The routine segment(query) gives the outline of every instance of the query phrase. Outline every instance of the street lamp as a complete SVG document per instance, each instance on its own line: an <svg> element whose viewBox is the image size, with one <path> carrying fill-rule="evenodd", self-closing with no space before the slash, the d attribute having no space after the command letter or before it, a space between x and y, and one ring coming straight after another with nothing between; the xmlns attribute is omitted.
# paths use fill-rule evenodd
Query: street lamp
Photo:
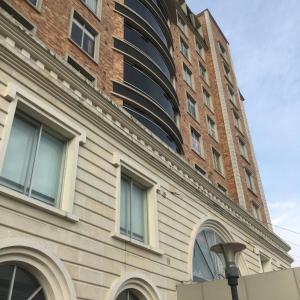
<svg viewBox="0 0 300 300"><path fill-rule="evenodd" d="M232 300L238 300L238 292L237 290L239 274L239 270L237 266L235 261L236 257L236 254L244 250L247 247L243 244L239 243L220 243L211 247L210 249L217 254L223 254L225 259L225 273L226 277L228 280L228 284L231 288Z"/></svg>

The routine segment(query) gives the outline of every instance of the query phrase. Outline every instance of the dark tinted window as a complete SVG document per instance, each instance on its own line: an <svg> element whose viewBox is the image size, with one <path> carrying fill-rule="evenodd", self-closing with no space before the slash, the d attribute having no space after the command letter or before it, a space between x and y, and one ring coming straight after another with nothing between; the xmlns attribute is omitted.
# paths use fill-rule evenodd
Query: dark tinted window
<svg viewBox="0 0 300 300"><path fill-rule="evenodd" d="M125 0L125 4L133 10L138 14L152 26L152 27L159 36L163 42L168 48L169 46L167 40L157 18L153 15L151 11L138 0Z"/></svg>
<svg viewBox="0 0 300 300"><path fill-rule="evenodd" d="M125 40L126 40L140 49L148 55L160 68L165 75L171 80L171 76L170 71L165 60L160 52L149 39L138 31L133 28L129 25L125 23L124 36Z"/></svg>
<svg viewBox="0 0 300 300"><path fill-rule="evenodd" d="M134 66L126 62L124 64L124 81L129 84L134 86L152 98L156 103L160 105L165 112L174 120L175 114L174 107L171 99L167 92L157 83L151 77L147 75L141 70L135 66Z"/></svg>
<svg viewBox="0 0 300 300"><path fill-rule="evenodd" d="M163 141L171 148L176 151L176 152L181 153L181 152L178 146L173 138L164 130L159 126L155 120L151 119L151 117L140 111L134 108L133 108L126 104L124 107L127 111L143 124L146 127L151 131Z"/></svg>

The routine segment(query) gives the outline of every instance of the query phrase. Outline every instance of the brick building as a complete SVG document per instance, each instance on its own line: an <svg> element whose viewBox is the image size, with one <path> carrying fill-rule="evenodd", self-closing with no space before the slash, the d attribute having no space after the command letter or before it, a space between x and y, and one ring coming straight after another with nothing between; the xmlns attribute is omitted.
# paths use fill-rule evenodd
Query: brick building
<svg viewBox="0 0 300 300"><path fill-rule="evenodd" d="M247 249L239 259L242 276L290 267L289 246L273 233L245 114L242 97L234 73L228 41L207 9L195 16L184 1L166 0L68 0L64 1L42 0L6 0L0 2L0 171L0 299L23 293L29 299L176 299L176 285L181 282L212 280L225 277L222 259L209 252L209 247L218 241L239 241L246 244Z"/></svg>

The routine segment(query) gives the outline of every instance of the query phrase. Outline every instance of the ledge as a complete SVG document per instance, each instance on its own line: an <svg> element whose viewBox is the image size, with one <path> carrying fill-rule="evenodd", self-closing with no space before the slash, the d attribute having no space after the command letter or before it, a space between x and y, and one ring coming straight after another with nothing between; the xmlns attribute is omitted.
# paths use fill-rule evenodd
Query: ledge
<svg viewBox="0 0 300 300"><path fill-rule="evenodd" d="M135 240L127 236L115 232L111 234L111 236L112 238L123 241L145 250L153 253L160 256L164 255L164 252L158 248L152 247L151 245L145 244L137 240Z"/></svg>
<svg viewBox="0 0 300 300"><path fill-rule="evenodd" d="M12 199L20 202L24 204L46 212L55 216L60 217L69 221L73 223L77 222L79 221L79 217L73 214L55 207L49 205L38 200L36 200L24 195L13 190L3 186L0 186L0 195L2 195Z"/></svg>

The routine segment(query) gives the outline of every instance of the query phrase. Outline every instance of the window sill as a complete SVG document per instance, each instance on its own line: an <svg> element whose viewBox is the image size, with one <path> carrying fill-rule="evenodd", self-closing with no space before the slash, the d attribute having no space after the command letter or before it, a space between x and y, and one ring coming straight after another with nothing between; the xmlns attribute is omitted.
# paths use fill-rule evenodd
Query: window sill
<svg viewBox="0 0 300 300"><path fill-rule="evenodd" d="M216 143L220 143L219 142L218 138L209 133L208 134Z"/></svg>
<svg viewBox="0 0 300 300"><path fill-rule="evenodd" d="M37 6L34 5L29 1L28 0L26 1L28 4L29 5L35 10L39 13L41 13L41 3L39 2Z"/></svg>
<svg viewBox="0 0 300 300"><path fill-rule="evenodd" d="M157 248L152 247L151 245L145 244L144 243L137 240L132 239L129 237L116 232L111 234L112 238L117 239L122 241L127 242L135 246L158 255L162 256L164 253L163 251Z"/></svg>
<svg viewBox="0 0 300 300"><path fill-rule="evenodd" d="M211 107L210 107L204 102L205 107L213 114L214 114L214 109Z"/></svg>
<svg viewBox="0 0 300 300"><path fill-rule="evenodd" d="M70 37L68 38L71 43L83 53L91 60L96 64L98 65L99 64L98 60L99 59L91 56L84 50L79 46L78 46ZM98 49L97 44L97 43L96 41L95 46L95 54ZM97 40L97 37L96 38Z"/></svg>
<svg viewBox="0 0 300 300"><path fill-rule="evenodd" d="M198 157L205 161L205 157L198 152L192 148L190 149L194 152L193 153L197 155L197 157Z"/></svg>
<svg viewBox="0 0 300 300"><path fill-rule="evenodd" d="M236 130L244 137L245 137L244 133L243 132L239 127L235 125Z"/></svg>
<svg viewBox="0 0 300 300"><path fill-rule="evenodd" d="M251 165L251 164L248 158L241 154L240 155L245 162L249 165Z"/></svg>
<svg viewBox="0 0 300 300"><path fill-rule="evenodd" d="M225 174L222 172L214 168L214 171L225 179Z"/></svg>
<svg viewBox="0 0 300 300"><path fill-rule="evenodd" d="M0 186L0 195L6 196L15 200L23 203L30 206L46 212L53 215L63 218L69 221L74 223L79 221L79 217L66 211L64 211L58 208L54 207L51 206L38 200L33 199L27 196L21 194L13 190L3 186Z"/></svg>
<svg viewBox="0 0 300 300"><path fill-rule="evenodd" d="M256 193L256 191L254 191L248 187L248 191L252 193L251 194L255 196L257 199L258 195Z"/></svg>
<svg viewBox="0 0 300 300"><path fill-rule="evenodd" d="M191 86L185 78L184 81L187 85L187 86L193 90L194 92L194 88L192 84Z"/></svg>

